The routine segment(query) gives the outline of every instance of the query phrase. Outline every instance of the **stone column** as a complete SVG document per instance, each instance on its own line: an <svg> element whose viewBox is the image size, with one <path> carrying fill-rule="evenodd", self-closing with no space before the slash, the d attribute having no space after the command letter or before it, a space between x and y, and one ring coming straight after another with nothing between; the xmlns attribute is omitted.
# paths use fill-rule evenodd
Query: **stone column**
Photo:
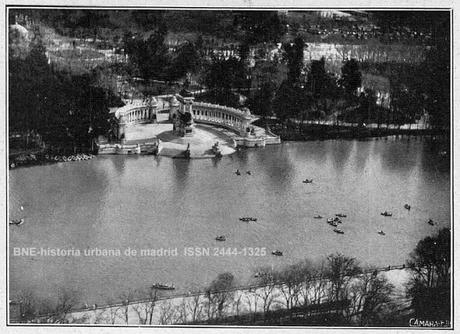
<svg viewBox="0 0 460 334"><path fill-rule="evenodd" d="M122 144L125 142L126 138L125 138L127 122L127 117L123 115L123 116L120 117L118 125L118 140L120 140Z"/></svg>
<svg viewBox="0 0 460 334"><path fill-rule="evenodd" d="M180 104L176 97L177 96L173 96L170 101L169 106L169 120L171 121L178 117L179 106ZM174 116L175 114L175 118Z"/></svg>
<svg viewBox="0 0 460 334"><path fill-rule="evenodd" d="M152 97L150 102L149 105L149 117L148 117L150 121L156 121L157 119L158 102L156 98L154 97Z"/></svg>

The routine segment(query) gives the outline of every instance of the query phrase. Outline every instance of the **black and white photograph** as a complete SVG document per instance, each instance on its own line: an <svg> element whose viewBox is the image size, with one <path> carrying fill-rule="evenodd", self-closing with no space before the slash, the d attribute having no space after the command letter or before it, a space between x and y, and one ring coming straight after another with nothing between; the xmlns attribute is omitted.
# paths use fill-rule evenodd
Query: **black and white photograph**
<svg viewBox="0 0 460 334"><path fill-rule="evenodd" d="M67 5L4 5L4 190L4 297L7 330L69 328L81 332L88 326L106 332L115 327L149 327L155 330L179 328L182 332L192 328L253 330L378 329L393 331L454 328L454 220L453 7L376 7L272 7L267 6L217 7L156 7L155 1L138 7L120 7L99 1L88 7Z"/></svg>

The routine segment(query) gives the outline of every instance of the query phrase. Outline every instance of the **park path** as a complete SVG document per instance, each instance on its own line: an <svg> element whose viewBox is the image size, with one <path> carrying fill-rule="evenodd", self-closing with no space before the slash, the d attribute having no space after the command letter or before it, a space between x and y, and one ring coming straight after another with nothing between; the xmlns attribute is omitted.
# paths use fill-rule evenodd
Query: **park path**
<svg viewBox="0 0 460 334"><path fill-rule="evenodd" d="M66 318L70 323L129 325L149 324L154 325L166 325L184 323L193 321L192 312L199 309L202 316L201 320L206 320L206 306L204 306L206 299L204 291L193 294L189 293L170 296L165 295L158 298L155 303L152 312L152 303L148 300L134 302L92 307L75 311L68 314ZM226 315L231 316L263 312L263 301L262 297L267 291L267 286L252 287L248 286L234 289L233 301L226 310ZM407 307L410 303L405 296L405 286L411 276L409 269L396 266L389 269L380 269L379 274L384 276L394 287L393 300L397 300L402 307ZM285 309L286 305L283 300L281 287L274 287L272 291L273 299L270 309ZM153 315L150 323L150 311Z"/></svg>

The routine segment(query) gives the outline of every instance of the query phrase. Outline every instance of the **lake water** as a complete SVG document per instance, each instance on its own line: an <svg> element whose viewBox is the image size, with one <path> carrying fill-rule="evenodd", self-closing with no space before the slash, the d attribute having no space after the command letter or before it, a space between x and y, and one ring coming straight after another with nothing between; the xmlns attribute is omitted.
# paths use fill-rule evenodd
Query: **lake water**
<svg viewBox="0 0 460 334"><path fill-rule="evenodd" d="M150 156L101 156L92 160L16 169L9 172L9 211L11 219L26 218L23 225L9 227L9 271L10 292L12 296L22 290L31 290L41 297L54 297L60 288L77 292L82 303L104 303L131 289L143 289L155 282L173 282L179 291L205 286L221 272L231 271L241 284L247 281L256 267L267 265L282 266L307 258L316 260L336 251L355 257L362 263L382 266L402 264L420 239L450 225L450 175L448 159L442 160L430 142L421 138L390 139L364 141L322 141L284 144L258 149L243 150L219 160L184 160ZM80 256L15 256L13 247L80 250ZM127 256L123 253L128 249L178 249L178 256ZM335 234L325 220L339 212L347 214L341 227L345 234ZM120 249L121 256L84 256L84 249ZM211 256L184 256L184 247L211 247ZM231 247L240 251L240 255L213 256L213 247ZM248 247L266 249L266 256L249 256ZM238 218L244 216L258 217L257 223L240 222ZM271 256L270 252L276 249L283 251L284 257ZM217 235L226 235L227 242L214 241ZM379 214L385 210L392 211L393 217L384 217ZM313 184L301 183L304 178L313 178ZM438 224L434 226L425 223L430 217ZM403 208L405 202L413 206L409 212ZM386 236L377 235L377 230L385 230ZM325 216L321 220L312 218L318 214ZM243 173L240 177L234 173L237 168Z"/></svg>

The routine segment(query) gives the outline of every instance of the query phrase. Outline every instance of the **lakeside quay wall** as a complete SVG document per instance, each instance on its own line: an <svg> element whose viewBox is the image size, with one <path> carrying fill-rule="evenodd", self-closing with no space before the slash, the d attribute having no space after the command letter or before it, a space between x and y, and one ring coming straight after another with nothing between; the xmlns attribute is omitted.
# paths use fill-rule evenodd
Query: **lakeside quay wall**
<svg viewBox="0 0 460 334"><path fill-rule="evenodd" d="M198 321L207 321L203 305L207 301L205 290L193 293L170 294L166 296L159 295L155 300L148 298L105 305L95 305L72 310L65 317L66 323L95 324L120 324L129 325L150 324L147 318L148 311L153 309L151 325L161 325L194 322L193 318L185 316L178 320L171 315L165 322L165 312L171 312L175 308L192 307L199 303L203 308L202 316ZM268 285L248 285L236 287L227 291L235 293L233 300L238 300L238 304L232 303L227 310L226 316L244 315L263 311L261 298L267 291ZM361 275L371 275L380 274L385 275L389 282L396 287L393 298L400 300L401 304L409 305L404 296L404 287L410 276L410 272L405 265L396 265L383 268L365 270ZM277 282L272 291L273 301L271 309L286 309L282 295L283 282ZM307 292L313 298L315 284L322 282L327 285L331 283L328 279L315 278L311 287L312 291ZM35 322L40 323L47 323L53 314L38 316ZM318 298L321 303L327 302L327 296L325 292ZM259 301L259 307L256 306Z"/></svg>

